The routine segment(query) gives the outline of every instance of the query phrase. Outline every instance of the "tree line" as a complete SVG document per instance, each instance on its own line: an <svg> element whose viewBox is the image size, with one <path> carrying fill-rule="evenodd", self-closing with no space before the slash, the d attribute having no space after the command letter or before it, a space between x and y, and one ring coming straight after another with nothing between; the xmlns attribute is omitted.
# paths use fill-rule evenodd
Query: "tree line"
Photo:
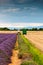
<svg viewBox="0 0 43 65"><path fill-rule="evenodd" d="M9 29L11 28L3 27L5 28L0 28L0 31L17 31L17 29L13 28L15 29Z"/></svg>
<svg viewBox="0 0 43 65"><path fill-rule="evenodd" d="M23 28L25 29L20 29L20 31L26 30L27 31L43 31L43 28L32 28L30 29L26 28L28 29Z"/></svg>
<svg viewBox="0 0 43 65"><path fill-rule="evenodd" d="M28 31L43 31L43 28L30 28L32 29L25 28L21 28L23 29L19 29L19 30L21 31L25 30ZM14 29L10 29L6 27L4 28L0 28L0 31L4 31L2 30L7 31L18 31L18 28L17 30L15 27Z"/></svg>

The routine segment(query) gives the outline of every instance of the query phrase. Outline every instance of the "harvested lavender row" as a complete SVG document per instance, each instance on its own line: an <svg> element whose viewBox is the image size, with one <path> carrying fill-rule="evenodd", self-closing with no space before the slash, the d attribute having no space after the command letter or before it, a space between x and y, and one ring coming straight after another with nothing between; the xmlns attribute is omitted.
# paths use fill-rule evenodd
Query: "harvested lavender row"
<svg viewBox="0 0 43 65"><path fill-rule="evenodd" d="M0 45L0 65L9 65L7 64L11 62L10 56L11 58L12 53L12 49L13 49L16 42L17 36L17 34L7 34L9 35L5 34L5 39L6 38L8 39L4 40L4 41L3 40L2 38L2 42L3 41L1 44ZM4 35L0 35L3 37ZM6 35L7 35L8 36L6 36Z"/></svg>

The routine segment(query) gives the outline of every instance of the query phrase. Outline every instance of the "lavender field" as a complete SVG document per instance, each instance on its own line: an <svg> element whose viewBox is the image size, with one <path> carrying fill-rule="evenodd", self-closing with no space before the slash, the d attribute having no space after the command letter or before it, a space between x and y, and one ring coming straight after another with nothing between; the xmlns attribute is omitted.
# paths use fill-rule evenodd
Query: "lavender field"
<svg viewBox="0 0 43 65"><path fill-rule="evenodd" d="M0 65L9 65L7 64L11 63L11 59L10 58L12 54L12 50L14 47L16 42L17 36L17 34L12 34L14 33L10 34L4 34L0 33Z"/></svg>

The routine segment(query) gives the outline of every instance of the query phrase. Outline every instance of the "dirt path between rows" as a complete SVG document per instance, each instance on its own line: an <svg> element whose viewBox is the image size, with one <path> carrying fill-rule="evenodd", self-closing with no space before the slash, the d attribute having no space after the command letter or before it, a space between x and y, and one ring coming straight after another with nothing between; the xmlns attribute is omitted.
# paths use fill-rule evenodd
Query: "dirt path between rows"
<svg viewBox="0 0 43 65"><path fill-rule="evenodd" d="M13 48L12 53L11 61L13 62L8 65L20 65L21 63L21 59L18 59L18 56L19 50L14 50ZM16 46L18 46L18 40L16 43Z"/></svg>

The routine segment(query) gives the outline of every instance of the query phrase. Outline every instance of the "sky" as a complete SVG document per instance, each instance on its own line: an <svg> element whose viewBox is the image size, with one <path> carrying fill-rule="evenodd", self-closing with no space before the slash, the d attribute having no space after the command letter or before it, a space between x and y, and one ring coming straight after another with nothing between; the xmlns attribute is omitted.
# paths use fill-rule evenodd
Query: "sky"
<svg viewBox="0 0 43 65"><path fill-rule="evenodd" d="M20 28L27 27L32 27L43 26L43 0L0 0L0 27L19 27L17 28L22 27Z"/></svg>

